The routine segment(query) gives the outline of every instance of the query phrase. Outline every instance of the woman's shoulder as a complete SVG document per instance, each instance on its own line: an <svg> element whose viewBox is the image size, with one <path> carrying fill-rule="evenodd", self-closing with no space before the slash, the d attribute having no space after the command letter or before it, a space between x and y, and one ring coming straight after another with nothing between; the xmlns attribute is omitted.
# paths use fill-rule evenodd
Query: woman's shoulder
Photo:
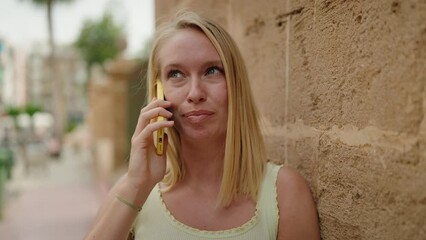
<svg viewBox="0 0 426 240"><path fill-rule="evenodd" d="M288 167L281 167L278 173L277 179L277 183L278 199L286 199L291 201L296 200L294 201L299 201L304 198L312 199L312 195L309 187L304 177L296 170L292 168Z"/></svg>
<svg viewBox="0 0 426 240"><path fill-rule="evenodd" d="M308 187L307 183L304 177L296 170L292 168L288 167L282 166L279 171L278 173L277 180L277 184L278 186L283 188L287 188L300 191L307 190L306 188Z"/></svg>
<svg viewBox="0 0 426 240"><path fill-rule="evenodd" d="M288 167L283 167L278 171L277 182L277 194L280 219L279 228L281 228L281 233L284 232L290 236L298 236L297 239L318 239L319 234L317 215L315 203L311 191L307 182L303 176L296 170ZM311 230L307 232L301 228L301 226L307 226L311 228Z"/></svg>
<svg viewBox="0 0 426 240"><path fill-rule="evenodd" d="M303 176L296 170L292 168L284 166L283 165L271 162L267 162L267 170L268 174L272 172L275 172L276 179L277 187L282 188L288 188L292 189L295 187L297 188L294 190L303 190L299 188L303 188L308 186Z"/></svg>

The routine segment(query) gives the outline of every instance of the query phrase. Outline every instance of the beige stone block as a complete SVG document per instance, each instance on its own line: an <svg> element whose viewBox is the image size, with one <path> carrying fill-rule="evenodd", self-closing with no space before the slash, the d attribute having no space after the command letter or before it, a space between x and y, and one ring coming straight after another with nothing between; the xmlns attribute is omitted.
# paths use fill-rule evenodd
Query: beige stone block
<svg viewBox="0 0 426 240"><path fill-rule="evenodd" d="M205 0L201 1L197 0L187 0L183 1L179 0L160 0L156 2L155 12L156 20L156 24L158 25L165 21L169 20L169 18L175 15L177 11L182 9L186 9L194 11L215 21L219 23L223 26L228 26L227 17L229 4L230 0Z"/></svg>
<svg viewBox="0 0 426 240"><path fill-rule="evenodd" d="M289 94L289 121L302 117L306 123L323 128L328 128L334 125L354 124L360 127L372 125L388 130L394 130L414 133L418 132L421 119L423 93L426 80L426 33L425 4L420 2L378 1L371 2L367 1L356 2L352 1L312 1L303 6L301 13L293 16L291 22Z"/></svg>
<svg viewBox="0 0 426 240"><path fill-rule="evenodd" d="M361 145L347 143L344 139L335 137L333 133L326 133L321 135L319 146L319 160L317 185L318 209L321 221L323 239L423 239L425 235L426 204L425 204L426 190L422 187L426 181L426 160L417 141L412 144L412 139L406 139L409 149L403 150L392 144L393 139L384 140L385 144L366 143Z"/></svg>
<svg viewBox="0 0 426 240"><path fill-rule="evenodd" d="M245 60L247 66L252 88L256 102L263 116L274 126L282 126L285 122L286 98L285 79L286 69L285 65L286 47L286 39L287 33L285 29L285 18L282 16L288 11L285 1L271 1L267 3L260 1L252 1L248 5L246 1L238 0L240 1L230 1L231 9L229 30L239 46Z"/></svg>

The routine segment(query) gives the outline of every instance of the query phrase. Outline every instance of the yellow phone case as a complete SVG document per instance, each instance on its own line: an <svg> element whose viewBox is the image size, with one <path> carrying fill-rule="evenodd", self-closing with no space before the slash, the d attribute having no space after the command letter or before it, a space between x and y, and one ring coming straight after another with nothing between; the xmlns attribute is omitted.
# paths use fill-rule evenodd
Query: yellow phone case
<svg viewBox="0 0 426 240"><path fill-rule="evenodd" d="M156 131L156 151L158 155L163 155L164 149L164 128L162 128ZM162 80L157 80L155 87L155 92L157 100L158 99L164 100L164 94L163 87L161 81ZM161 116L158 116L156 120L157 121L163 121L165 118Z"/></svg>

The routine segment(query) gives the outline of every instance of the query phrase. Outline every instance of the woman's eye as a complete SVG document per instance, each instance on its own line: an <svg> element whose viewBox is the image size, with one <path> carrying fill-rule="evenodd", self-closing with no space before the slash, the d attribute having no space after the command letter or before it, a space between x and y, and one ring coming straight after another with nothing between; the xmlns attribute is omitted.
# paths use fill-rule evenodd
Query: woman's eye
<svg viewBox="0 0 426 240"><path fill-rule="evenodd" d="M182 76L181 72L177 70L172 70L168 73L167 77L170 78L178 78Z"/></svg>
<svg viewBox="0 0 426 240"><path fill-rule="evenodd" d="M214 66L215 67L211 67L207 69L206 74L206 75L210 75L214 74L223 73L223 70L221 68Z"/></svg>

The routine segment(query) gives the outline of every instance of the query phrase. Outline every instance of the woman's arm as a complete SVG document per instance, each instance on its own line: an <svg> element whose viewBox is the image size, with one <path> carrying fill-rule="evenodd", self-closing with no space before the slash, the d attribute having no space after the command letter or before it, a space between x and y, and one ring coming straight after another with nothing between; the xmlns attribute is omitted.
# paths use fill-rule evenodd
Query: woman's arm
<svg viewBox="0 0 426 240"><path fill-rule="evenodd" d="M316 207L310 190L303 177L298 173L296 171L289 168L282 168L279 173L277 181L278 195L279 219L278 240L320 240L320 232Z"/></svg>
<svg viewBox="0 0 426 240"><path fill-rule="evenodd" d="M86 238L86 240L99 239L127 239L132 226L133 222L137 215L138 211L128 206L117 198L117 196L136 206L142 206L147 198L152 188L148 186L144 188L136 189L129 183L126 175L123 176L109 192L95 219L95 223Z"/></svg>
<svg viewBox="0 0 426 240"><path fill-rule="evenodd" d="M160 156L156 154L152 133L160 128L173 127L174 121L165 121L153 122L151 120L159 116L170 118L173 114L165 109L170 106L170 102L159 100L154 100L142 109L132 139L132 145L130 155L128 171L115 185L108 194L105 201L99 210L94 223L85 240L93 240L97 239L108 240L114 240L127 239L134 220L139 212L137 209L143 206L152 189L164 176L166 168L166 158L165 154ZM165 147L167 147L167 138L165 138Z"/></svg>

